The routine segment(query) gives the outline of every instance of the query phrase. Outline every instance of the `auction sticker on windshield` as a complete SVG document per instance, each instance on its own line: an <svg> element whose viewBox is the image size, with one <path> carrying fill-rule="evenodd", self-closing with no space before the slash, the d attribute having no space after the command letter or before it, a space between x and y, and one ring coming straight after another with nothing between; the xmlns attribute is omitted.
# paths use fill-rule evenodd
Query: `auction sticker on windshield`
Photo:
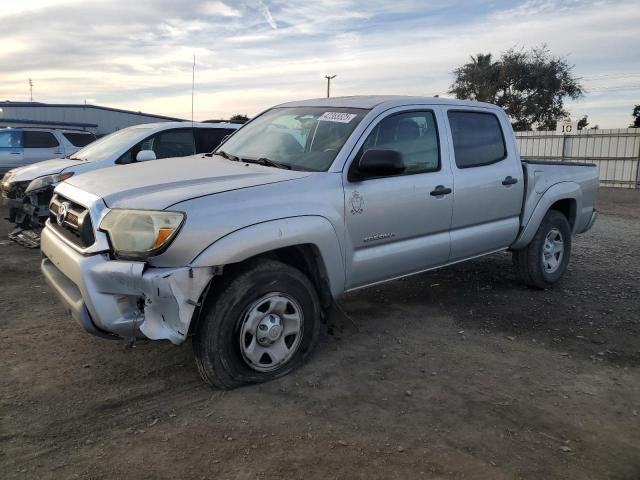
<svg viewBox="0 0 640 480"><path fill-rule="evenodd" d="M326 121L344 123L348 123L357 116L356 114L341 112L326 112L317 119L320 121Z"/></svg>

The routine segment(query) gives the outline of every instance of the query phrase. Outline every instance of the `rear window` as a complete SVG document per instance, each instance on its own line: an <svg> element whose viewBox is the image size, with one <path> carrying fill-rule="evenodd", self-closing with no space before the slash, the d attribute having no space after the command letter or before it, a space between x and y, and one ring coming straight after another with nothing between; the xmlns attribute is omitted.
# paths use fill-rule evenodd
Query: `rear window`
<svg viewBox="0 0 640 480"><path fill-rule="evenodd" d="M217 148L225 137L235 132L235 129L219 128L197 128L196 133L197 153L211 153Z"/></svg>
<svg viewBox="0 0 640 480"><path fill-rule="evenodd" d="M506 148L502 131L498 120L495 115L488 113L461 111L449 111L448 115L454 147L456 165L460 168L468 168L491 164L506 158Z"/></svg>
<svg viewBox="0 0 640 480"><path fill-rule="evenodd" d="M71 132L63 132L64 137L73 145L77 147L83 147L93 142L97 138L93 134L89 133Z"/></svg>
<svg viewBox="0 0 640 480"><path fill-rule="evenodd" d="M32 131L25 130L23 133L23 148L53 148L59 146L58 142L54 135L50 132L42 131Z"/></svg>

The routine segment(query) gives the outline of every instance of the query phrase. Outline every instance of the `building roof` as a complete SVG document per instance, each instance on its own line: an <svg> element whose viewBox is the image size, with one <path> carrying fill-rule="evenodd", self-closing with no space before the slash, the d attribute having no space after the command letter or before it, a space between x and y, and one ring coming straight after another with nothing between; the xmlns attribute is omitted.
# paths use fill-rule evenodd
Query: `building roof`
<svg viewBox="0 0 640 480"><path fill-rule="evenodd" d="M103 110L135 115L139 115L157 118L159 119L173 121L185 121L185 119L141 112L139 111L133 111L109 107L87 104L55 104L36 102L23 102L19 101L15 102L11 101L0 101L0 108L5 107L20 107L43 108L79 108Z"/></svg>

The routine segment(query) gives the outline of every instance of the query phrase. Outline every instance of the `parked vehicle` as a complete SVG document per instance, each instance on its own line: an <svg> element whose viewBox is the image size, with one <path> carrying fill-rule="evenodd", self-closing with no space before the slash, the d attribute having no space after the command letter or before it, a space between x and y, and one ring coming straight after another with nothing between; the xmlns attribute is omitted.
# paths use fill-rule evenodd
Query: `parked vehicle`
<svg viewBox="0 0 640 480"><path fill-rule="evenodd" d="M0 175L11 169L17 168L44 160L68 156L97 139L91 132L76 130L37 128L24 128L0 128Z"/></svg>
<svg viewBox="0 0 640 480"><path fill-rule="evenodd" d="M11 238L28 247L37 247L39 243L39 231L48 215L48 206L56 184L75 175L112 166L165 158L187 156L199 153L211 152L219 145L223 138L236 131L241 125L226 123L211 124L178 122L165 122L138 125L120 130L102 138L64 159L51 160L12 170L5 175L1 185L1 192L9 206L9 221L16 224L16 229L10 234Z"/></svg>
<svg viewBox="0 0 640 480"><path fill-rule="evenodd" d="M197 366L205 382L225 389L282 376L306 361L316 343L323 313L342 293L504 250L512 250L515 265L525 283L535 288L549 288L561 279L570 259L572 235L590 230L596 218L597 168L589 164L520 162L508 116L495 105L447 99L372 96L310 100L277 106L256 117L220 146L213 157L191 157L179 162L168 160L108 169L74 177L57 187L42 240L42 273L75 319L89 332L102 337L166 339L178 345L192 335Z"/></svg>

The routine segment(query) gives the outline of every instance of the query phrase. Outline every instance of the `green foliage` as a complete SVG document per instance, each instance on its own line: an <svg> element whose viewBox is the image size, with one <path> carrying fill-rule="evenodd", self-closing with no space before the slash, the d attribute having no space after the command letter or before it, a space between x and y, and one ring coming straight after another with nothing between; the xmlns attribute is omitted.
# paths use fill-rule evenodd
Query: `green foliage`
<svg viewBox="0 0 640 480"><path fill-rule="evenodd" d="M243 114L233 114L235 115L231 116L229 121L231 122L244 123L248 121L249 119L249 117L247 115Z"/></svg>
<svg viewBox="0 0 640 480"><path fill-rule="evenodd" d="M587 115L584 116L578 120L577 124L577 128L578 130L582 130L586 128L589 124Z"/></svg>
<svg viewBox="0 0 640 480"><path fill-rule="evenodd" d="M572 75L573 68L564 58L552 56L545 45L528 51L511 49L503 53L498 61L493 61L491 54L478 54L467 63L454 71L455 79L448 92L460 99L468 99L493 103L502 107L511 118L514 130L529 130L535 127L539 130L551 130L555 129L557 119L565 116L569 113L564 109L564 98L577 99L583 95L583 89L578 79Z"/></svg>
<svg viewBox="0 0 640 480"><path fill-rule="evenodd" d="M634 119L633 123L628 127L631 128L640 128L640 105L635 105L634 109L633 110L632 116Z"/></svg>

